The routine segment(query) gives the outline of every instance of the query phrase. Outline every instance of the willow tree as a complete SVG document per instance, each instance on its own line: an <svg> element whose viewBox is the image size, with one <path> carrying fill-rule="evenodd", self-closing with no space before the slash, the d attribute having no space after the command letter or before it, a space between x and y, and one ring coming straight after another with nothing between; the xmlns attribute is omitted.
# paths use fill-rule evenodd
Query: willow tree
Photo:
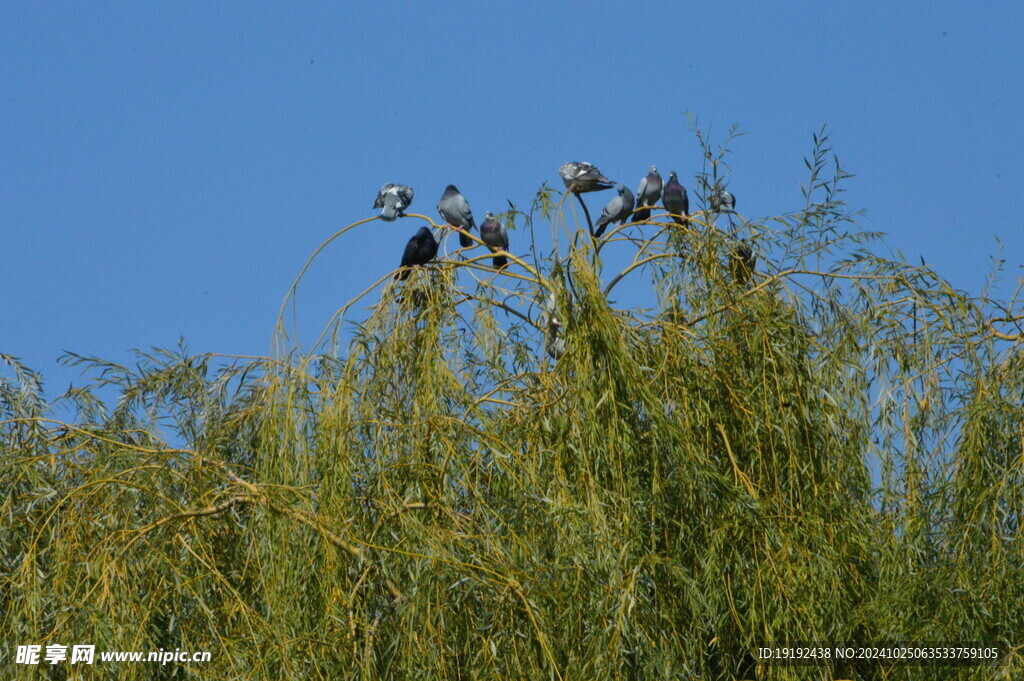
<svg viewBox="0 0 1024 681"><path fill-rule="evenodd" d="M2 382L0 629L7 644L87 643L101 650L210 650L210 663L106 665L118 678L387 679L1012 679L1024 674L1023 374L1017 301L957 292L933 270L889 254L879 235L859 231L841 196L846 175L821 132L806 163L811 174L794 211L768 219L713 213L708 198L728 183L727 151L697 135L705 163L692 188L697 209L684 227L655 210L650 220L617 226L597 242L579 225L572 202L543 185L529 209L500 216L516 234L509 267L498 274L483 247L448 253L399 282L388 273L342 308L310 350L303 350L281 322L272 356L257 359L190 354L186 348L139 354L133 367L70 354L65 361L86 367L90 381L49 403L36 375L9 356ZM788 642L865 646L904 642L968 642L999 647L998 659L982 664L922 667L880 660L795 666L761 664L756 649ZM615 302L626 288L651 302L642 308ZM13 678L36 678L36 667L11 665ZM316 254L353 229L375 227L364 219L329 239ZM424 215L403 219L447 233ZM72 677L76 667L50 668L53 678ZM370 312L356 320L351 310L369 300Z"/></svg>

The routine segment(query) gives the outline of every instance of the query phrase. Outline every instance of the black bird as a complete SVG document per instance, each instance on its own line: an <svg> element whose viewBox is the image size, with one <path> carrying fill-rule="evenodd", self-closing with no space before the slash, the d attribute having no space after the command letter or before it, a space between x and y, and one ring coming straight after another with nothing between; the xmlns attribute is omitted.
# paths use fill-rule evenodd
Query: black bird
<svg viewBox="0 0 1024 681"><path fill-rule="evenodd" d="M454 185L449 184L438 203L437 208L440 215L448 224L458 228L460 246L464 248L471 246L474 242L468 235L467 230L471 231L476 226L467 200Z"/></svg>
<svg viewBox="0 0 1024 681"><path fill-rule="evenodd" d="M665 185L663 191L663 203L665 207L679 225L685 226L688 222L687 218L689 214L689 203L686 189L679 183L677 173L673 171L670 172L668 181Z"/></svg>
<svg viewBox="0 0 1024 681"><path fill-rule="evenodd" d="M407 242L401 263L401 269L396 273L395 278L403 281L408 277L411 267L421 266L426 264L435 258L438 250L438 244L429 228L421 227L413 237Z"/></svg>
<svg viewBox="0 0 1024 681"><path fill-rule="evenodd" d="M641 180L636 196L636 201L637 209L634 218L637 221L644 221L650 218L651 210L648 208L641 208L641 206L652 206L656 205L661 197L663 188L663 181L655 166L651 166L649 173Z"/></svg>
<svg viewBox="0 0 1024 681"><path fill-rule="evenodd" d="M507 229L503 223L495 219L492 212L488 211L485 214L485 220L480 226L480 230L481 240L490 247L492 251L503 250L507 251L509 246L509 239ZM507 256L497 255L493 259L493 266L499 270L507 266L508 262Z"/></svg>
<svg viewBox="0 0 1024 681"><path fill-rule="evenodd" d="M746 286L755 270L757 258L751 246L747 240L743 239L736 245L731 256L731 267L733 276L737 284L742 287Z"/></svg>

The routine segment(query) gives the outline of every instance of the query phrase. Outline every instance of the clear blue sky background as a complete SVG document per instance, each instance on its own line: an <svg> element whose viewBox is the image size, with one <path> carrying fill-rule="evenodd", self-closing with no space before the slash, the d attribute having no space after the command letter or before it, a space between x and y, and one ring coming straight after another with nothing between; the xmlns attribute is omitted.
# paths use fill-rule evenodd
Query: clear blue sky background
<svg viewBox="0 0 1024 681"><path fill-rule="evenodd" d="M734 121L748 134L734 144L732 188L745 215L762 216L798 208L812 132L828 123L834 148L854 177L846 201L867 211L861 226L889 233L889 243L915 260L920 254L957 286L978 292L1001 237L1011 290L1024 260L1024 40L1024 7L1019 2L843 3L517 3L508 11L489 3L159 3L3 2L0 16L0 351L20 356L46 376L51 395L79 376L55 361L64 349L124 361L129 347L170 346L183 334L193 350L266 355L283 295L315 247L342 226L368 215L377 189L386 180L413 184L417 193L412 209L430 215L447 182L458 184L480 220L485 210L504 211L507 198L526 207L542 181L558 186L557 166L568 160L589 160L633 189L650 164L678 171L688 187L701 162L683 111L691 110L721 133ZM415 225L375 223L326 251L305 280L300 295L300 329L313 336L343 302L395 266ZM607 191L589 199L594 213L612 196Z"/></svg>

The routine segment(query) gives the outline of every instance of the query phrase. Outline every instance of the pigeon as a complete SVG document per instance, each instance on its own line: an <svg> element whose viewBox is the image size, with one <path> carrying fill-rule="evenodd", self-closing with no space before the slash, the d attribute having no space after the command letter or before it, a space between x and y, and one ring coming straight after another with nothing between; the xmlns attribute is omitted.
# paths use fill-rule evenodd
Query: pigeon
<svg viewBox="0 0 1024 681"><path fill-rule="evenodd" d="M611 188L614 184L607 178L592 164L584 162L572 162L561 165L559 171L567 189L577 194Z"/></svg>
<svg viewBox="0 0 1024 681"><path fill-rule="evenodd" d="M616 186L618 195L609 202L603 210L602 213L595 226L594 237L600 237L603 233L608 224L618 221L623 225L633 212L634 204L634 195L622 184Z"/></svg>
<svg viewBox="0 0 1024 681"><path fill-rule="evenodd" d="M679 183L677 173L673 171L670 172L668 181L665 185L663 191L663 203L665 207L677 223L683 226L687 225L687 219L689 212L689 203L686 189Z"/></svg>
<svg viewBox="0 0 1024 681"><path fill-rule="evenodd" d="M509 239L506 227L503 223L495 219L492 212L488 211L485 214L485 219L480 226L480 232L481 240L490 247L492 251L501 250L507 250L509 245ZM493 259L493 266L499 270L507 266L508 262L507 257L500 255L496 255Z"/></svg>
<svg viewBox="0 0 1024 681"><path fill-rule="evenodd" d="M546 302L546 307L547 311L546 318L545 349L551 358L557 361L565 354L565 339L561 333L562 323L555 315L556 309L556 300L553 294L549 292Z"/></svg>
<svg viewBox="0 0 1024 681"><path fill-rule="evenodd" d="M649 173L641 180L636 196L637 208L635 216L635 221L644 221L649 219L651 212L649 208L641 208L641 206L652 206L657 204L662 195L663 181L655 166L651 166Z"/></svg>
<svg viewBox="0 0 1024 681"><path fill-rule="evenodd" d="M459 229L459 241L462 248L470 247L474 242L468 235L467 230L471 230L476 226L468 202L454 185L449 184L437 205L438 212L447 223Z"/></svg>
<svg viewBox="0 0 1024 681"><path fill-rule="evenodd" d="M435 258L438 250L438 244L429 228L423 226L417 232L407 243L401 262L401 268L395 276L396 279L405 280L411 271L407 268L424 265Z"/></svg>
<svg viewBox="0 0 1024 681"><path fill-rule="evenodd" d="M731 267L733 276L737 284L742 287L745 286L750 279L755 269L757 258L752 248L747 240L743 239L736 245L731 256Z"/></svg>
<svg viewBox="0 0 1024 681"><path fill-rule="evenodd" d="M735 205L736 201L734 196L717 184L710 197L710 203L712 211L718 213L724 212L729 213L735 212Z"/></svg>
<svg viewBox="0 0 1024 681"><path fill-rule="evenodd" d="M380 218L389 222L404 216L404 210L412 203L414 192L411 187L399 184L387 183L380 190L373 207L382 209Z"/></svg>

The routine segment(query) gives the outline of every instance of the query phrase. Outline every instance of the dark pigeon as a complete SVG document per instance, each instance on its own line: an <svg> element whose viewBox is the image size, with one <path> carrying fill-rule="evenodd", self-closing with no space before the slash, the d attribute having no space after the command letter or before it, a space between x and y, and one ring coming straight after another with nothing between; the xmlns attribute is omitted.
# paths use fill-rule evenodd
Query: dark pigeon
<svg viewBox="0 0 1024 681"><path fill-rule="evenodd" d="M455 186L448 185L437 206L438 212L447 223L459 229L459 238L460 246L464 248L471 246L473 242L466 231L470 231L476 226L468 202Z"/></svg>
<svg viewBox="0 0 1024 681"><path fill-rule="evenodd" d="M672 215L673 219L680 225L685 226L688 222L687 218L689 214L689 203L686 189L679 183L677 173L673 171L669 173L669 178L663 189L663 204L668 212Z"/></svg>
<svg viewBox="0 0 1024 681"><path fill-rule="evenodd" d="M387 183L380 190L373 207L382 209L381 218L386 221L393 221L398 217L404 217L404 210L412 203L414 192L411 187L399 184Z"/></svg>
<svg viewBox="0 0 1024 681"><path fill-rule="evenodd" d="M637 208L634 219L637 221L644 221L650 218L651 210L648 208L641 208L641 206L653 206L657 204L661 197L663 188L663 181L655 166L651 166L649 173L641 180L636 196Z"/></svg>
<svg viewBox="0 0 1024 681"><path fill-rule="evenodd" d="M632 213L634 208L634 197L631 191L621 184L617 186L618 195L609 202L603 210L601 215L595 226L595 230L594 237L600 237L603 233L607 225L617 221L621 224L625 223Z"/></svg>
<svg viewBox="0 0 1024 681"><path fill-rule="evenodd" d="M735 212L735 207L736 201L733 195L720 186L716 186L710 197L710 203L712 211L716 213L731 213Z"/></svg>
<svg viewBox="0 0 1024 681"><path fill-rule="evenodd" d="M734 249L731 258L731 267L734 279L739 286L744 287L751 278L756 266L757 258L751 246L747 240L743 239Z"/></svg>
<svg viewBox="0 0 1024 681"><path fill-rule="evenodd" d="M435 258L438 250L438 244L429 228L421 227L413 237L407 242L401 263L401 268L395 276L396 279L404 280L408 277L411 267L421 266L426 264Z"/></svg>
<svg viewBox="0 0 1024 681"><path fill-rule="evenodd" d="M577 194L607 189L613 186L612 181L607 178L592 164L584 162L571 162L562 165L559 170L560 174L567 189Z"/></svg>
<svg viewBox="0 0 1024 681"><path fill-rule="evenodd" d="M492 212L488 211L485 214L485 219L480 226L480 230L481 240L490 247L492 251L499 250L503 250L507 251L509 246L509 239L506 227L503 223L495 219ZM493 266L499 270L507 266L508 262L507 256L497 255L493 259Z"/></svg>

